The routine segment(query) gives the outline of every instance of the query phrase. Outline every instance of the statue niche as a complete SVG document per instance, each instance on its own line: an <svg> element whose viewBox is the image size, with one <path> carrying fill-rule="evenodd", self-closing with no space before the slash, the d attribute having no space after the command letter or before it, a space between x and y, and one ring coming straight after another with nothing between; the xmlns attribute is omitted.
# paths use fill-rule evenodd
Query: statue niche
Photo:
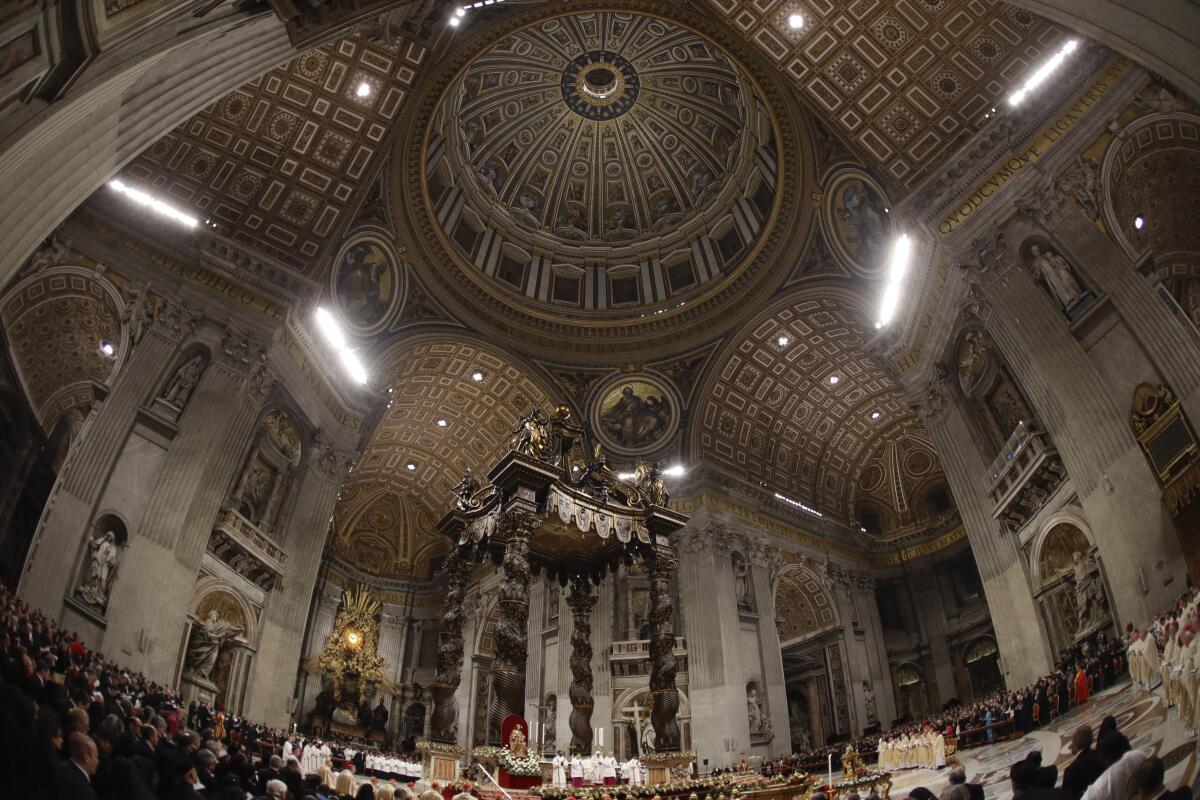
<svg viewBox="0 0 1200 800"><path fill-rule="evenodd" d="M216 590L205 595L196 606L193 615L194 620L185 650L183 675L185 698L208 702L225 701L233 675L234 650L245 641L249 624L241 603L227 590Z"/></svg>
<svg viewBox="0 0 1200 800"><path fill-rule="evenodd" d="M1042 609L1054 646L1060 651L1108 624L1112 620L1100 567L1092 551L1092 546L1086 535L1075 525L1064 522L1053 527L1042 539L1036 556L1040 586L1035 595Z"/></svg>
<svg viewBox="0 0 1200 800"><path fill-rule="evenodd" d="M1075 319L1091 296L1069 264L1046 240L1040 237L1030 237L1020 247L1021 259L1037 281L1041 282L1069 319Z"/></svg>
<svg viewBox="0 0 1200 800"><path fill-rule="evenodd" d="M121 520L109 514L97 520L95 525L96 533L88 540L86 557L74 595L101 615L106 609L121 552L127 541L126 528Z"/></svg>
<svg viewBox="0 0 1200 800"><path fill-rule="evenodd" d="M162 401L177 412L182 412L198 384L207 366L207 361L204 355L200 353L196 353L186 360L178 367L164 386L159 396Z"/></svg>
<svg viewBox="0 0 1200 800"><path fill-rule="evenodd" d="M253 444L227 505L264 533L271 532L278 518L281 505L293 479L300 460L302 450L299 428L286 412L277 408L264 415L255 436Z"/></svg>

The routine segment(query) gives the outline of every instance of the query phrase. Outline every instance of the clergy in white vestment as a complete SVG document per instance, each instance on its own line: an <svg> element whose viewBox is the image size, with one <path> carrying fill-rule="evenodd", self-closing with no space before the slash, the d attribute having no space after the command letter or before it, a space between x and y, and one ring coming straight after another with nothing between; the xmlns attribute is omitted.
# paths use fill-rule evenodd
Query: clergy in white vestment
<svg viewBox="0 0 1200 800"><path fill-rule="evenodd" d="M600 761L602 783L607 786L612 786L616 785L617 766L617 760L610 754L605 754Z"/></svg>
<svg viewBox="0 0 1200 800"><path fill-rule="evenodd" d="M572 786L577 788L582 786L584 777L584 761L576 754L571 757L569 764L569 772Z"/></svg>
<svg viewBox="0 0 1200 800"><path fill-rule="evenodd" d="M635 758L631 758L621 765L621 775L624 782L630 785L642 785L641 774L641 766L639 761Z"/></svg>
<svg viewBox="0 0 1200 800"><path fill-rule="evenodd" d="M935 734L934 744L935 766L939 769L946 767L946 751L944 734L940 733Z"/></svg>
<svg viewBox="0 0 1200 800"><path fill-rule="evenodd" d="M282 759L285 764L289 758L293 755L294 746L291 740L287 738L283 745Z"/></svg>
<svg viewBox="0 0 1200 800"><path fill-rule="evenodd" d="M561 788L565 788L567 784L567 767L568 763L562 752L558 751L551 762L552 768L552 784L556 787Z"/></svg>

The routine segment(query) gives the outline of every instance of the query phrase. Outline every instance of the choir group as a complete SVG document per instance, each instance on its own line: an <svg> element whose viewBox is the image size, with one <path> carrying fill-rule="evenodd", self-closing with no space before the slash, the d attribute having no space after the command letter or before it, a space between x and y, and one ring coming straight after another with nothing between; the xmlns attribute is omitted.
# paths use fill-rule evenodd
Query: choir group
<svg viewBox="0 0 1200 800"><path fill-rule="evenodd" d="M928 727L924 732L910 736L906 734L890 739L881 739L878 744L878 768L888 772L910 768L919 768L940 769L946 765L946 745L944 735Z"/></svg>

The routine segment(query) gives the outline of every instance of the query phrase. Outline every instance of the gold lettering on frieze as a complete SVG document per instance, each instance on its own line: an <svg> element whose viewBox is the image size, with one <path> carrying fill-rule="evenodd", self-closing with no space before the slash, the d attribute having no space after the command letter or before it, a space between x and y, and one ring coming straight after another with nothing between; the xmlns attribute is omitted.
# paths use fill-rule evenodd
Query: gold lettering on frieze
<svg viewBox="0 0 1200 800"><path fill-rule="evenodd" d="M361 428L362 417L347 411L336 394L328 385L321 371L312 364L300 343L289 335L285 341L285 349L303 378L326 408L338 421L341 426L351 431L357 431Z"/></svg>
<svg viewBox="0 0 1200 800"><path fill-rule="evenodd" d="M1125 56L1118 56L1104 69L1099 78L1062 110L1060 114L1027 143L1000 163L989 176L963 195L952 205L952 209L937 225L938 233L943 237L947 236L983 206L1022 170L1046 155L1090 110L1117 82L1132 66L1133 62Z"/></svg>

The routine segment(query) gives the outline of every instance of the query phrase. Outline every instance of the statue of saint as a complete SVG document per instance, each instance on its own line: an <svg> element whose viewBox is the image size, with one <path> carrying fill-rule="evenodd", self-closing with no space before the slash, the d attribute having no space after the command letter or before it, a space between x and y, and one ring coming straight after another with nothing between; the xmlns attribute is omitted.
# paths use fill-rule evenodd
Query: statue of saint
<svg viewBox="0 0 1200 800"><path fill-rule="evenodd" d="M1044 279L1052 294L1064 310L1071 308L1079 299L1084 292L1066 261L1058 254L1051 250L1043 252L1037 244L1030 244L1030 252L1033 258L1031 266L1035 273Z"/></svg>
<svg viewBox="0 0 1200 800"><path fill-rule="evenodd" d="M645 756L647 754L656 752L656 735L650 719L644 718L641 723L640 738L641 755Z"/></svg>
<svg viewBox="0 0 1200 800"><path fill-rule="evenodd" d="M531 413L520 420L517 427L510 436L508 447L512 450L540 458L544 456L548 441L547 421L539 408L535 408Z"/></svg>
<svg viewBox="0 0 1200 800"><path fill-rule="evenodd" d="M751 609L750 587L748 569L745 561L736 553L733 558L733 568L735 587L735 596L737 604L740 609Z"/></svg>
<svg viewBox="0 0 1200 800"><path fill-rule="evenodd" d="M134 284L130 286L125 298L126 302L126 309L123 319L127 326L129 340L131 347L137 345L152 321L153 307L153 302L147 286Z"/></svg>
<svg viewBox="0 0 1200 800"><path fill-rule="evenodd" d="M762 709L759 703L757 689L752 686L748 686L746 690L746 699L750 734L759 734L762 730Z"/></svg>
<svg viewBox="0 0 1200 800"><path fill-rule="evenodd" d="M868 724L872 724L877 721L876 702L875 692L872 684L868 681L863 681L865 711Z"/></svg>
<svg viewBox="0 0 1200 800"><path fill-rule="evenodd" d="M666 490L661 467L658 463L652 464L645 461L640 461L635 468L635 484L642 493L646 502L652 505L665 507L670 499Z"/></svg>
<svg viewBox="0 0 1200 800"><path fill-rule="evenodd" d="M1098 566L1093 558L1086 557L1076 550L1072 556L1072 564L1074 584L1074 592L1077 620L1077 630L1082 631L1099 620L1107 604L1100 581Z"/></svg>
<svg viewBox="0 0 1200 800"><path fill-rule="evenodd" d="M253 523L257 525L261 523L267 499L270 476L268 470L258 463L252 463L241 492L241 502L239 506L239 512Z"/></svg>
<svg viewBox="0 0 1200 800"><path fill-rule="evenodd" d="M185 663L186 671L194 676L208 681L218 658L221 645L245 631L242 626L229 623L222 619L214 607L204 622L193 627Z"/></svg>
<svg viewBox="0 0 1200 800"><path fill-rule="evenodd" d="M467 467L460 482L451 489L456 498L456 504L458 508L464 510L469 508L471 499L480 486L480 482L473 475L471 470Z"/></svg>
<svg viewBox="0 0 1200 800"><path fill-rule="evenodd" d="M111 530L102 535L92 538L89 543L90 557L86 574L75 592L89 605L102 609L106 606L117 559L117 547L115 535Z"/></svg>
<svg viewBox="0 0 1200 800"><path fill-rule="evenodd" d="M523 731L520 725L515 725L512 730L509 737L508 747L512 754L518 756L522 756L526 755L527 747L527 740Z"/></svg>
<svg viewBox="0 0 1200 800"><path fill-rule="evenodd" d="M195 355L181 366L161 394L162 399L175 408L182 410L193 392L204 370L204 361L202 355Z"/></svg>

